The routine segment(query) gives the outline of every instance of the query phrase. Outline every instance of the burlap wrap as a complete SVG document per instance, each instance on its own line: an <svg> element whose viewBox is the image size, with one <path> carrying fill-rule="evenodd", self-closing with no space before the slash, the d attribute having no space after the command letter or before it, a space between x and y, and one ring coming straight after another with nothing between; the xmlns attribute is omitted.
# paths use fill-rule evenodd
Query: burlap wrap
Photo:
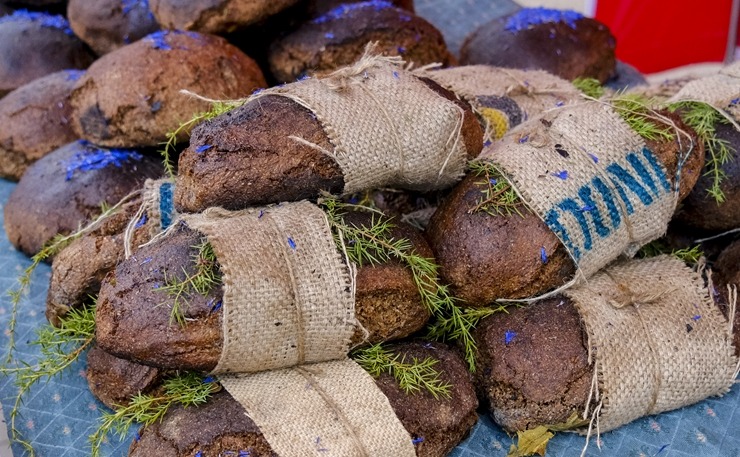
<svg viewBox="0 0 740 457"><path fill-rule="evenodd" d="M325 150L301 138L291 137L295 140L319 149L336 160L344 176L346 194L377 187L394 187L417 190L431 190L449 187L463 176L467 160L467 154L462 132L464 112L459 106L437 94L411 73L403 70L399 61L389 58L365 55L356 65L339 70L326 78L305 80L266 90L250 98L250 101L268 95L287 97L314 113L334 147L333 151Z"/></svg>
<svg viewBox="0 0 740 457"><path fill-rule="evenodd" d="M486 97L507 97L513 100L523 112L523 120L537 116L545 111L578 101L582 99L581 93L570 82L541 70L524 70L503 68L484 65L472 65L424 72L423 74L467 101L486 123L487 141L499 138L516 124L512 124L510 117L503 108L505 126L494 125L497 119L484 111Z"/></svg>
<svg viewBox="0 0 740 457"><path fill-rule="evenodd" d="M588 283L564 292L575 302L588 336L589 351L598 379L598 395L594 396L595 402L602 405L597 421L601 431L608 431L642 416L671 410L697 402L707 397L726 393L732 385L738 361L734 354L731 326L712 301L700 275L675 258L663 256L641 260L620 262L589 279Z"/></svg>
<svg viewBox="0 0 740 457"><path fill-rule="evenodd" d="M722 68L717 74L694 80L688 83L669 100L669 102L676 102L684 100L697 101L704 102L714 107L728 112L736 121L740 121L740 62Z"/></svg>
<svg viewBox="0 0 740 457"><path fill-rule="evenodd" d="M144 184L142 192L142 202L139 209L129 223L124 234L124 243L125 257L128 258L132 255L134 249L133 244L133 239L134 231L138 228L145 225L148 232L146 238L151 239L161 233L169 227L176 216L177 212L174 208L173 200L174 190L174 182L170 179L147 179Z"/></svg>
<svg viewBox="0 0 740 457"><path fill-rule="evenodd" d="M368 373L351 360L342 360L240 376L232 375L219 377L223 386L245 409L248 415L260 429L274 451L282 457L306 457L311 456L332 457L376 457L380 456L411 457L416 455L410 436L398 419L389 402Z"/></svg>
<svg viewBox="0 0 740 457"><path fill-rule="evenodd" d="M607 105L589 102L564 107L547 113L512 130L500 141L483 151L481 158L491 161L509 177L516 190L528 207L538 214L565 246L582 274L588 277L622 254L632 256L641 246L663 234L676 206L676 195L663 166L647 148L643 140Z"/></svg>
<svg viewBox="0 0 740 457"><path fill-rule="evenodd" d="M240 372L244 373L275 369L308 363L345 358L355 326L354 305L354 276L337 251L326 216L320 208L306 201L232 213L219 208L211 208L200 214L183 215L182 219L192 228L204 233L212 245L222 270L224 287L223 306L223 347L220 359L214 373Z"/></svg>

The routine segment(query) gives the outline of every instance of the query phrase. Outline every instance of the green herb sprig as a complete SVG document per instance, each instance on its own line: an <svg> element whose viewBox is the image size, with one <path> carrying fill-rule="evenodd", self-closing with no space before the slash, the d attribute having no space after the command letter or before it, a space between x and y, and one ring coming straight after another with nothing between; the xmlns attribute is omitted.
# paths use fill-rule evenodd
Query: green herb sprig
<svg viewBox="0 0 740 457"><path fill-rule="evenodd" d="M350 261L358 265L368 264L375 265L393 259L398 259L410 269L422 301L436 322L430 333L435 339L460 341L463 347L466 361L472 371L475 371L475 356L477 348L471 332L481 316L493 314L504 309L503 307L474 310L464 310L457 306L459 300L450 293L448 286L440 283L438 277L438 267L433 260L424 257L415 252L411 243L405 239L394 239L391 234L393 224L379 212L375 210L370 227L359 227L345 223L344 218L347 209L368 210L365 208L341 202L332 197L325 197L318 202L324 207L339 250L346 252Z"/></svg>
<svg viewBox="0 0 740 457"><path fill-rule="evenodd" d="M494 164L481 161L471 161L468 165L469 171L484 180L476 183L485 187L481 192L481 196L474 207L468 210L469 213L484 212L492 216L509 216L515 213L520 216L525 217L521 210L529 211L525 204L519 197L508 179Z"/></svg>
<svg viewBox="0 0 740 457"><path fill-rule="evenodd" d="M441 380L440 374L434 367L439 361L430 357L420 360L412 357L410 364L406 361L406 357L391 352L380 344L376 344L369 347L356 350L350 355L361 367L374 377L379 377L382 373L387 373L394 377L403 391L407 394L419 393L424 388L436 399L443 398L450 398L451 385Z"/></svg>
<svg viewBox="0 0 740 457"><path fill-rule="evenodd" d="M185 133L189 134L193 127L202 122L210 120L216 117L231 111L243 105L247 100L214 101L211 101L211 109L209 110L194 114L189 120L183 122L173 131L166 133L166 141L162 143L163 149L159 152L162 156L166 173L170 178L174 179L175 175L175 167L171 156L175 149L178 140L178 136Z"/></svg>
<svg viewBox="0 0 740 457"><path fill-rule="evenodd" d="M660 255L671 255L690 265L696 265L703 256L704 258L704 253L698 245L689 248L675 249L669 248L666 243L660 240L655 240L645 245L638 251L637 256L639 258L645 258L654 257Z"/></svg>
<svg viewBox="0 0 740 457"><path fill-rule="evenodd" d="M157 290L165 292L171 301L170 324L176 322L182 326L186 325L185 313L189 298L194 294L205 296L216 287L222 283L221 271L212 246L204 237L199 244L193 247L196 251L192 257L195 273L189 273L187 269L183 267L184 278L180 278L176 275L170 276L165 275L165 285Z"/></svg>
<svg viewBox="0 0 740 457"><path fill-rule="evenodd" d="M610 99L609 101L615 110L630 127L634 131L646 140L661 141L669 141L675 138L675 129L661 121L661 117L655 112L654 108L660 105L659 100L635 93L621 93Z"/></svg>
<svg viewBox="0 0 740 457"><path fill-rule="evenodd" d="M601 98L605 94L605 89L597 79L593 78L583 77L579 77L572 81L572 83L576 88L584 94L590 97L597 99Z"/></svg>
<svg viewBox="0 0 740 457"><path fill-rule="evenodd" d="M187 407L200 405L206 402L211 395L221 390L220 384L211 378L204 378L196 373L187 372L179 374L164 381L161 394L136 394L128 404L118 406L111 412L105 412L100 419L100 425L94 433L90 435L88 439L91 445L91 456L96 457L100 456L100 449L106 438L111 433L117 435L122 439L126 436L131 426L137 423L147 426L161 420L170 407L179 404Z"/></svg>

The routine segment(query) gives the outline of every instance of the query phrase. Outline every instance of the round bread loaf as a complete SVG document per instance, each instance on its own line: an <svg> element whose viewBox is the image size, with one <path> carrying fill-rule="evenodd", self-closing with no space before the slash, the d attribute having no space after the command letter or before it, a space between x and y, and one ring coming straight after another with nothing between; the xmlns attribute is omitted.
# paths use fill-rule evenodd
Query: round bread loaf
<svg viewBox="0 0 740 457"><path fill-rule="evenodd" d="M4 208L4 224L9 241L20 250L30 256L36 253L57 234L69 234L79 229L102 212L101 205L113 206L131 192L139 189L147 178L158 178L163 172L160 161L131 150L102 149L84 141L78 141L66 145L54 151L30 166L13 191Z"/></svg>
<svg viewBox="0 0 740 457"><path fill-rule="evenodd" d="M192 258L197 258L197 246L203 242L204 236L182 223L175 228L167 236L139 249L134 256L120 263L102 283L98 299L96 318L96 339L101 348L117 356L154 366L165 368L209 371L216 367L222 351L223 336L221 304L224 292L220 284L210 290L205 296L195 293L187 297L187 305L183 310L187 325L181 326L171 320L172 298L165 292L159 289L167 283L167 279L186 271L191 274L196 270ZM423 304L410 270L397 260L380 264L358 266L356 275L355 314L358 323L351 344L373 343L405 337L422 328L430 316ZM412 243L416 252L425 257L431 257L431 252L420 234L406 224L397 224L392 231L393 239L406 238ZM345 219L347 223L360 226L371 223L372 216L364 213L349 214Z"/></svg>
<svg viewBox="0 0 740 457"><path fill-rule="evenodd" d="M718 257L712 268L714 284L713 297L719 304L726 317L730 300L728 286L740 288L740 241L735 241L725 248ZM740 308L740 304L736 304L736 310L734 317L734 342L736 354L740 355L740 313L737 309Z"/></svg>
<svg viewBox="0 0 740 457"><path fill-rule="evenodd" d="M84 72L77 70L65 70L39 78L13 91L0 100L0 123L3 127L0 131L0 176L9 179L18 180L30 164L63 145L73 141L77 138L70 125L71 108L69 104L69 98L74 85Z"/></svg>
<svg viewBox="0 0 740 457"><path fill-rule="evenodd" d="M96 61L79 81L72 94L73 127L79 136L100 145L110 147L132 147L155 146L165 141L167 132L173 131L193 114L211 109L209 103L181 93L184 88L205 97L220 99L233 99L247 96L256 89L266 85L262 73L253 60L222 38L193 32L160 31L108 54ZM184 139L187 133L183 131L180 139Z"/></svg>
<svg viewBox="0 0 740 457"><path fill-rule="evenodd" d="M483 176L471 174L454 188L447 199L438 207L427 228L427 236L440 268L441 277L451 285L455 295L471 306L482 306L500 298L515 299L535 296L564 285L571 280L575 271L575 264L563 245L543 220L520 202L516 212L492 215L477 209L482 197L489 188L488 180ZM694 133L675 115L666 114L681 128L692 133L695 148L681 169L679 199L688 195L699 176L704 162L704 150ZM671 141L646 141L647 145L665 167L669 177L675 177L679 160L686 142Z"/></svg>
<svg viewBox="0 0 740 457"><path fill-rule="evenodd" d="M716 135L718 139L727 141L732 156L730 160L719 166L724 176L719 187L726 199L720 204L708 191L713 187L714 173L707 167L692 191L684 201L683 205L676 215L677 221L691 228L714 232L719 232L740 227L740 133L731 124L716 124Z"/></svg>
<svg viewBox="0 0 740 457"><path fill-rule="evenodd" d="M296 3L297 0L198 0L150 0L150 7L157 20L164 28L195 31L220 34L231 32L259 22L275 14Z"/></svg>
<svg viewBox="0 0 740 457"><path fill-rule="evenodd" d="M133 397L138 394L147 394L158 387L162 378L162 371L156 368L138 364L112 356L95 345L87 352L87 361L86 376L89 388L93 395L111 409L128 404Z"/></svg>
<svg viewBox="0 0 740 457"><path fill-rule="evenodd" d="M429 357L439 362L434 366L440 373L440 379L451 386L449 398L435 398L425 390L410 394L404 393L396 380L386 373L376 379L376 384L387 398L401 423L414 441L417 457L441 457L447 455L467 434L477 420L476 408L478 404L469 374L461 358L454 352L441 344L403 343L388 348L400 357L423 359ZM225 390L214 394L203 406L186 408L174 406L161 421L143 429L132 443L129 452L130 457L161 455L176 457L191 456L199 452L203 455L224 455L228 452L256 457L276 456L260 430L247 415L243 407Z"/></svg>
<svg viewBox="0 0 740 457"><path fill-rule="evenodd" d="M94 58L81 41L73 33L65 17L19 10L0 19L0 97L5 94L38 78L65 69L83 69L88 67Z"/></svg>
<svg viewBox="0 0 740 457"><path fill-rule="evenodd" d="M193 130L189 147L180 156L178 164L178 178L174 205L184 212L198 212L213 206L236 209L263 204L316 198L324 191L334 194L342 193L345 184L341 169L334 159L322 151L333 151L334 147L318 119L310 110L285 97L268 95L200 125ZM480 124L467 103L460 101L451 93L428 79L421 80L441 97L451 100L464 110L463 123L461 133L469 158L475 157L482 148L483 134ZM296 137L305 141L295 141Z"/></svg>
<svg viewBox="0 0 740 457"><path fill-rule="evenodd" d="M603 84L614 74L616 62L615 57L615 39L605 25L573 11L565 11L542 8L524 8L512 14L501 17L481 26L467 37L460 50L460 59L462 64L486 64L503 67L527 69L541 69L568 80L584 77L595 78Z"/></svg>
<svg viewBox="0 0 740 457"><path fill-rule="evenodd" d="M334 0L310 0L307 2L307 7L311 17L325 13L343 4L354 3L360 2L356 0L352 1ZM414 13L414 4L413 0L390 0L391 3L397 7L401 8Z"/></svg>
<svg viewBox="0 0 740 457"><path fill-rule="evenodd" d="M75 34L99 55L108 53L158 30L159 26L150 10L147 0L71 0L68 5L67 14L71 27Z"/></svg>
<svg viewBox="0 0 740 457"><path fill-rule="evenodd" d="M273 44L269 53L270 70L277 81L292 82L308 74L326 73L357 61L364 54L367 42L377 42L376 52L384 55L401 56L407 62L417 67L433 63L450 64L452 57L445 44L441 32L424 19L393 5L390 1L373 0L365 2L342 4L302 25L296 30Z"/></svg>

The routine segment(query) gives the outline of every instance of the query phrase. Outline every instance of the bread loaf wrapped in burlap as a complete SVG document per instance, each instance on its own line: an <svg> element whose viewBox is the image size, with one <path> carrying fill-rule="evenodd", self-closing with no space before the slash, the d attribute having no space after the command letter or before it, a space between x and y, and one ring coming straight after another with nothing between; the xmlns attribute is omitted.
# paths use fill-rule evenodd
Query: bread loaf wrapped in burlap
<svg viewBox="0 0 740 457"><path fill-rule="evenodd" d="M411 271L398 260L359 266L350 263L336 246L324 211L307 201L236 212L214 209L195 215L185 215L166 233L118 265L103 282L98 299L96 339L101 348L117 356L159 367L222 372L250 372L345 357L350 346L402 338L420 329L429 318L429 312L422 301ZM198 247L207 241L212 247L222 280L206 291L189 293L181 297L168 292L171 285L197 273L200 260ZM394 239L407 239L420 256L431 257L431 252L420 234L404 224L396 224L391 233ZM357 227L372 225L373 216L369 214L349 213L344 222ZM171 321L171 308L178 305L182 308L185 326Z"/></svg>
<svg viewBox="0 0 740 457"><path fill-rule="evenodd" d="M131 255L132 251L169 227L175 215L172 196L174 186L170 180L162 179L157 180L147 179L140 195L106 221L103 229L86 234L75 240L57 254L54 259L46 302L46 317L54 325L59 325L59 318L64 316L70 309L80 307L92 297L97 296L101 281L120 262Z"/></svg>
<svg viewBox="0 0 740 457"><path fill-rule="evenodd" d="M175 200L177 208L190 213L213 206L238 209L261 204L315 198L323 191L338 194L348 194L372 188L389 187L427 191L452 186L463 174L467 160L478 155L482 146L482 132L475 116L466 104L435 83L403 70L400 59L365 55L359 62L319 79L308 79L267 90L253 96L243 106L194 128L189 148L180 155Z"/></svg>
<svg viewBox="0 0 740 457"><path fill-rule="evenodd" d="M425 390L413 393L405 393L394 378L384 373L374 380L352 361L329 362L251 375L244 378L220 377L225 390L214 395L205 405L187 408L173 407L162 420L141 431L130 447L129 456L138 457L157 455L184 457L200 451L204 456L230 452L256 457L277 456L289 457L320 456L399 456L443 457L464 438L477 419L475 411L478 403L469 375L461 358L442 344L405 343L389 348L392 352L407 361L430 358L439 362L433 366L440 372L440 380L450 386L450 396L436 398Z"/></svg>
<svg viewBox="0 0 740 457"><path fill-rule="evenodd" d="M639 247L663 234L679 199L688 193L700 174L703 163L703 149L696 136L676 115L656 112L655 117L674 131L673 139L645 141L604 102L583 102L549 111L514 129L481 153L482 165L455 188L433 217L427 230L442 276L469 306L484 305L498 299L520 299L539 295L573 282L575 278L588 277L619 256L633 256Z"/></svg>
<svg viewBox="0 0 740 457"><path fill-rule="evenodd" d="M581 285L552 298L485 319L474 332L478 345L479 387L487 398L493 419L508 431L526 430L541 425L571 424L587 434L611 430L645 415L655 414L695 403L707 397L726 393L733 384L738 368L737 348L733 344L733 327L713 301L701 275L673 257L660 257L614 263ZM582 421L572 421L574 414Z"/></svg>

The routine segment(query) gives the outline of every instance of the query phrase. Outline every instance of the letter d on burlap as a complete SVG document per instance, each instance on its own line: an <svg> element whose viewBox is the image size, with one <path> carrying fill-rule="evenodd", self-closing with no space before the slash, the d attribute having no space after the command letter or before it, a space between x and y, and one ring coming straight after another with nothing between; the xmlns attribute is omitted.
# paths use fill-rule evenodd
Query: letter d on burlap
<svg viewBox="0 0 740 457"><path fill-rule="evenodd" d="M354 312L354 276L337 249L325 213L318 207L306 201L235 212L212 207L201 214L190 214L180 216L190 227L203 233L212 245L222 270L224 290L222 310L223 345L220 360L213 373L248 373L345 358L356 323Z"/></svg>
<svg viewBox="0 0 740 457"><path fill-rule="evenodd" d="M594 412L599 430L608 431L646 415L655 414L695 403L708 397L728 392L733 383L738 363L734 353L731 325L712 301L700 275L675 258L663 256L647 259L618 262L592 277L586 283L563 292L573 300L582 320L588 339L589 357L597 377L592 394L593 402L585 408Z"/></svg>

